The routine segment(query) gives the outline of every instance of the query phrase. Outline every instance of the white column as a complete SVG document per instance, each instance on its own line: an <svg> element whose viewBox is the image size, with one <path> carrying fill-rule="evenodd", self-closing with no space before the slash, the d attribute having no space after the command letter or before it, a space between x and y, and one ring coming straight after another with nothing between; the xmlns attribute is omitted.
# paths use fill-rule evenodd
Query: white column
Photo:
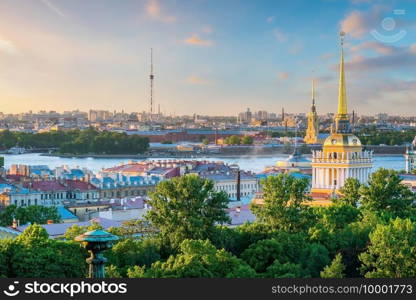
<svg viewBox="0 0 416 300"><path fill-rule="evenodd" d="M319 174L318 178L319 176L318 187L321 188L322 188L324 184L324 169L320 168L318 169L319 173L317 174Z"/></svg>
<svg viewBox="0 0 416 300"><path fill-rule="evenodd" d="M346 173L346 169L344 168L342 169L341 170L341 176L342 174L341 179L340 186L344 186L345 182Z"/></svg>

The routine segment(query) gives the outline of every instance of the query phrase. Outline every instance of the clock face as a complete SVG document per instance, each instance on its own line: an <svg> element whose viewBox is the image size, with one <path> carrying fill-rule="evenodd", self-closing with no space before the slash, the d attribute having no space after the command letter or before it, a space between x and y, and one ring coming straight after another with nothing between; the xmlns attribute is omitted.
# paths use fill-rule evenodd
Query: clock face
<svg viewBox="0 0 416 300"><path fill-rule="evenodd" d="M331 141L334 146L337 142L337 140L336 139L332 139L332 141Z"/></svg>

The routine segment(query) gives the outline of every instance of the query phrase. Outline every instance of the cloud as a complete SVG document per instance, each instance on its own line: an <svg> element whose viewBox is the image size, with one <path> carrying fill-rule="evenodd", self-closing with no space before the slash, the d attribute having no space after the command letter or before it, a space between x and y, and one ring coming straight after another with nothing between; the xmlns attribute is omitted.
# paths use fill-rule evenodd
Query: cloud
<svg viewBox="0 0 416 300"><path fill-rule="evenodd" d="M412 44L410 47L410 52L416 54L416 44Z"/></svg>
<svg viewBox="0 0 416 300"><path fill-rule="evenodd" d="M292 44L288 50L289 53L292 54L297 54L301 52L302 51L304 47L303 43L302 43L298 41L293 43Z"/></svg>
<svg viewBox="0 0 416 300"><path fill-rule="evenodd" d="M213 31L212 27L207 25L202 28L202 32L206 34L211 34Z"/></svg>
<svg viewBox="0 0 416 300"><path fill-rule="evenodd" d="M278 80L287 80L290 76L291 75L287 72L279 72L277 75Z"/></svg>
<svg viewBox="0 0 416 300"><path fill-rule="evenodd" d="M283 42L287 41L287 37L280 29L276 28L275 28L273 33L275 37L278 42Z"/></svg>
<svg viewBox="0 0 416 300"><path fill-rule="evenodd" d="M212 82L208 80L207 80L195 75L189 75L191 76L187 77L185 81L190 84L195 85L210 85Z"/></svg>
<svg viewBox="0 0 416 300"><path fill-rule="evenodd" d="M193 34L192 36L186 39L185 38L185 43L192 45L203 46L212 46L213 44L213 42L209 40L205 40L200 38L197 34Z"/></svg>
<svg viewBox="0 0 416 300"><path fill-rule="evenodd" d="M162 8L158 1L159 0L151 0L147 3L146 10L148 15L152 18L156 20L168 23L176 22L176 18L173 16L165 14L162 10Z"/></svg>
<svg viewBox="0 0 416 300"><path fill-rule="evenodd" d="M385 69L392 70L390 69L398 70L402 68L414 68L416 65L416 54L415 47L411 46L406 48L404 47L392 47L392 52L388 54L381 55L374 57L366 57L361 55L357 55L350 61L346 63L346 69L353 71L369 71ZM338 69L338 66L333 66L333 69Z"/></svg>
<svg viewBox="0 0 416 300"><path fill-rule="evenodd" d="M0 37L0 52L3 52L7 54L16 54L17 52L17 48L14 43L8 40L2 39Z"/></svg>
<svg viewBox="0 0 416 300"><path fill-rule="evenodd" d="M66 16L62 11L62 10L58 8L55 4L52 4L51 0L41 0L41 2L53 12L61 17L65 18Z"/></svg>
<svg viewBox="0 0 416 300"><path fill-rule="evenodd" d="M363 50L372 50L380 54L393 54L395 51L396 47L387 45L379 42L374 42L368 41L357 45L351 46L350 50L354 52L359 52Z"/></svg>
<svg viewBox="0 0 416 300"><path fill-rule="evenodd" d="M275 16L270 16L266 18L266 22L268 23L272 23L275 19Z"/></svg>
<svg viewBox="0 0 416 300"><path fill-rule="evenodd" d="M361 38L365 36L370 30L375 29L379 27L382 20L381 17L381 13L387 9L384 7L379 6L375 6L369 11L363 11L355 10L350 13L340 22L341 30L355 38Z"/></svg>

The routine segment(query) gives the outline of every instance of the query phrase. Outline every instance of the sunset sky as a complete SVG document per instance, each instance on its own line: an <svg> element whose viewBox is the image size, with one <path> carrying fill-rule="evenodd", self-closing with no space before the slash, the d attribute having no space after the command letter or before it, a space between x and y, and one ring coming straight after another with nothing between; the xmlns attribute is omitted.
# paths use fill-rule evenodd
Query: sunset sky
<svg viewBox="0 0 416 300"><path fill-rule="evenodd" d="M247 109L279 112L283 106L287 112L308 112L310 105L310 79L316 76L318 83L318 113L335 112L337 100L339 45L338 33L342 29L347 33L345 49L347 92L350 110L355 109L360 114L371 114L385 112L392 114L415 115L416 93L416 1L326 0L319 1L189 0L0 0L0 111L10 113L44 109L61 111L76 109L84 110L93 109L136 111L148 110L149 87L150 47L154 48L155 74L155 101L164 113L187 114L234 115Z"/></svg>

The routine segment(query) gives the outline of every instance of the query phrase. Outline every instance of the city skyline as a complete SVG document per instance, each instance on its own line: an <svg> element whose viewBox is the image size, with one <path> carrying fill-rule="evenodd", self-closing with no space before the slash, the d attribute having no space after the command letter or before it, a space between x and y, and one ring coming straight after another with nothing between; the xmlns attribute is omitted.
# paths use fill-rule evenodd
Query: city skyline
<svg viewBox="0 0 416 300"><path fill-rule="evenodd" d="M334 1L279 3L239 1L196 1L187 3L175 1L123 1L122 5L113 1L67 1L47 0L27 1L24 8L15 1L1 0L0 5L0 111L11 113L40 109L62 111L76 109L87 111L91 108L101 110L148 111L149 99L150 48L154 48L155 75L155 109L160 104L162 113L180 115L220 115L233 116L249 107L252 111L265 110L278 113L283 106L287 112L307 113L310 105L310 80L313 76L317 82L317 110L319 115L335 111L337 103L338 78L337 74L339 49L338 34L340 30L347 32L345 50L347 91L350 113L354 110L363 115L387 112L392 115L411 115L410 105L415 103L416 80L410 69L416 64L416 49L412 6L412 1ZM394 41L388 38L404 32Z"/></svg>

